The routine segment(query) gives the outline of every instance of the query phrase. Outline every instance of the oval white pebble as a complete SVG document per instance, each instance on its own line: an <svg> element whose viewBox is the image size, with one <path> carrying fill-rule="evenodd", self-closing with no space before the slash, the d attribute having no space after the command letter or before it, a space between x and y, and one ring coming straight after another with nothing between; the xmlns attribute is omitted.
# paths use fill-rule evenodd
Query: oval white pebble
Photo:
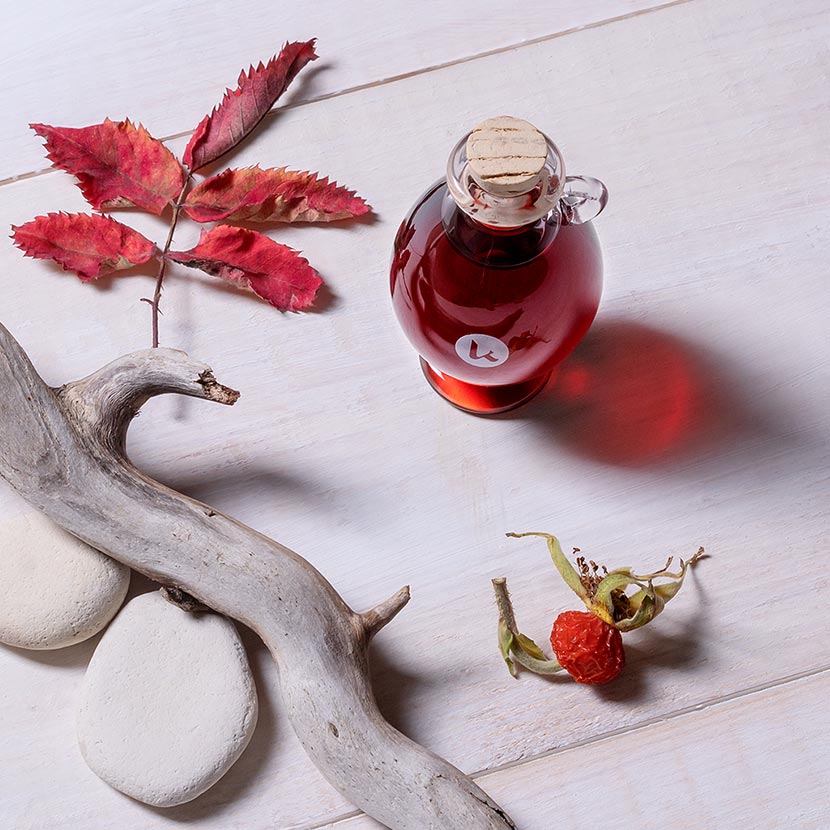
<svg viewBox="0 0 830 830"><path fill-rule="evenodd" d="M57 649L80 642L96 634L109 622L123 602L129 586L130 570L66 532L40 513L30 513L0 522L0 642L27 649Z"/></svg>
<svg viewBox="0 0 830 830"><path fill-rule="evenodd" d="M78 736L82 755L93 772L114 788L138 800L161 808L191 801L218 781L240 756L252 736L257 720L257 699L254 683L242 642L232 622L214 613L187 613L154 592L132 599L111 624L95 651L86 673L78 721Z"/></svg>

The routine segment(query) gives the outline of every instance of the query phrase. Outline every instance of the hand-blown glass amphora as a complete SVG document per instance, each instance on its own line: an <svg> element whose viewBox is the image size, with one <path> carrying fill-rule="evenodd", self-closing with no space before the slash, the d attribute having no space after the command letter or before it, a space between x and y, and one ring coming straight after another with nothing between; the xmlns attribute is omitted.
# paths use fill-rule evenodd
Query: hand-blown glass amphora
<svg viewBox="0 0 830 830"><path fill-rule="evenodd" d="M602 286L602 259L598 241L590 221L604 208L608 193L600 180L584 177L565 177L563 158L553 142L528 122L505 116L484 121L457 144L449 159L447 177L430 188L409 213L397 233L391 270L391 289L394 309L402 328L420 356L425 377L439 394L461 409L480 414L501 412L522 404L543 388L555 367L582 339L597 312Z"/></svg>

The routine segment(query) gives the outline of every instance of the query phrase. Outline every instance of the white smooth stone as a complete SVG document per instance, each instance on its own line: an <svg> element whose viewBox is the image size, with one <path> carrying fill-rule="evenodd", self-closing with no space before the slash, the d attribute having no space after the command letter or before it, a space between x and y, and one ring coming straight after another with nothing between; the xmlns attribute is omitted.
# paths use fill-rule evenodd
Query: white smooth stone
<svg viewBox="0 0 830 830"><path fill-rule="evenodd" d="M33 512L0 523L0 642L27 649L57 649L80 642L96 634L109 622L123 602L129 586L130 569L108 557L66 532L40 513Z"/></svg>
<svg viewBox="0 0 830 830"><path fill-rule="evenodd" d="M137 597L128 603L106 631L91 660L85 678L78 722L78 737L82 755L93 772L112 787L144 803L164 808L193 800L219 780L240 756L253 734L257 718L257 695L244 647L232 622L214 613L189 614L165 600L158 591Z"/></svg>

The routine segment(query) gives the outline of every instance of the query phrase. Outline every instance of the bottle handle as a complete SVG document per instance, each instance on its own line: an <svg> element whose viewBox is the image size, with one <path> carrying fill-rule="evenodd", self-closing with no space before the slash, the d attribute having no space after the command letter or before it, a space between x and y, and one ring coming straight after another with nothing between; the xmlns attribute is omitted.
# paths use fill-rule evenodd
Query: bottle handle
<svg viewBox="0 0 830 830"><path fill-rule="evenodd" d="M562 215L564 224L575 225L587 223L600 214L607 204L608 192L604 184L598 179L585 176L567 176L565 182L563 191L559 201L559 205Z"/></svg>

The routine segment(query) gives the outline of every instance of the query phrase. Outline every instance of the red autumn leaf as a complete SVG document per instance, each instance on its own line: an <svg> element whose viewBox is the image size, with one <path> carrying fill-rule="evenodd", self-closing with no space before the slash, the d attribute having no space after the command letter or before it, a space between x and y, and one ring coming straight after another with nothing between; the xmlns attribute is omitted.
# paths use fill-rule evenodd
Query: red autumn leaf
<svg viewBox="0 0 830 830"><path fill-rule="evenodd" d="M255 231L224 225L220 225L208 231L203 230L198 244L188 251L170 251L166 257L187 266L198 268L208 273L241 285L281 310L297 311L311 304L322 281L315 269L298 252Z"/></svg>
<svg viewBox="0 0 830 830"><path fill-rule="evenodd" d="M53 259L66 270L73 271L85 282L113 272L147 262L158 253L155 244L133 229L109 217L97 215L81 214L50 213L19 226L12 226L14 243L28 256L41 259Z"/></svg>
<svg viewBox="0 0 830 830"><path fill-rule="evenodd" d="M289 171L285 168L262 169L257 166L243 169L229 169L202 182L189 193L183 207L188 216L198 222L221 221L293 222L298 221L325 222L363 215L371 210L370 206L353 192L325 178L320 179L316 173Z"/></svg>
<svg viewBox="0 0 830 830"><path fill-rule="evenodd" d="M236 90L227 90L221 103L199 123L185 150L183 158L185 164L192 170L196 170L218 158L237 144L253 130L304 66L317 57L314 50L315 38L307 42L292 42L285 45L278 56L272 57L265 67L261 62L255 69L252 65L247 72L241 71Z"/></svg>
<svg viewBox="0 0 830 830"><path fill-rule="evenodd" d="M178 196L183 184L183 170L173 154L141 125L136 127L128 120L117 122L106 119L103 123L82 128L55 127L43 124L30 124L31 128L46 140L47 156L55 166L76 176L84 197L96 209L134 205L157 215L162 213L166 205Z"/></svg>

